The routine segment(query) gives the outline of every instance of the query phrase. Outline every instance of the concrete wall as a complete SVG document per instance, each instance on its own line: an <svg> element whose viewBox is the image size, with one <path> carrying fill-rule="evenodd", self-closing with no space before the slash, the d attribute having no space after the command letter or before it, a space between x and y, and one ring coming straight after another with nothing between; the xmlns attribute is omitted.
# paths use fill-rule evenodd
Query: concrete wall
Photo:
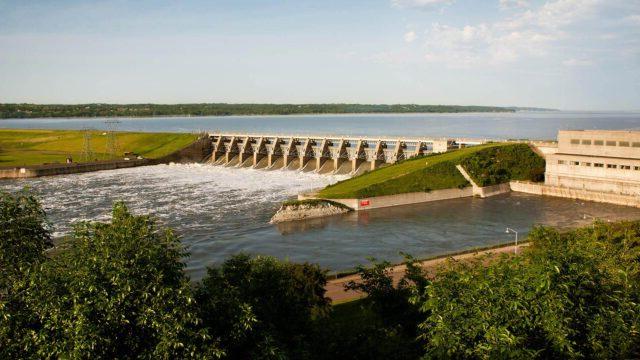
<svg viewBox="0 0 640 360"><path fill-rule="evenodd" d="M596 156L589 156L570 154L556 154L548 156L545 174L545 183L549 185L603 192L631 195L640 195L640 159L615 158Z"/></svg>
<svg viewBox="0 0 640 360"><path fill-rule="evenodd" d="M567 188L536 183L517 181L511 181L510 186L512 191L538 195L551 196L590 201L636 207L640 207L640 197L636 196L607 193L585 190Z"/></svg>
<svg viewBox="0 0 640 360"><path fill-rule="evenodd" d="M485 198L493 196L508 193L512 190L511 189L509 183L503 183L497 185L482 187L480 187L474 191L474 195L480 196L481 198Z"/></svg>
<svg viewBox="0 0 640 360"><path fill-rule="evenodd" d="M359 199L328 199L345 205L357 210L365 210L420 203L468 197L473 196L473 191L471 187L467 187L462 189L452 189L436 190L429 192L420 192L400 194Z"/></svg>

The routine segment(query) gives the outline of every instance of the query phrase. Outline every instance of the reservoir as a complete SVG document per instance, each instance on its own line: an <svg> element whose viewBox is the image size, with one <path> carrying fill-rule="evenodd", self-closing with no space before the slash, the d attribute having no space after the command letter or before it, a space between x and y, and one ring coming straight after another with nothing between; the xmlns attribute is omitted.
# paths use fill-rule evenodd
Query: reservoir
<svg viewBox="0 0 640 360"><path fill-rule="evenodd" d="M299 192L325 186L345 177L286 171L268 171L220 167L202 164L185 165L161 165L52 177L5 181L0 182L0 190L17 190L28 186L40 196L57 236L69 233L71 223L84 220L108 220L112 203L118 200L124 200L135 214L152 213L162 225L174 228L191 253L187 270L193 279L201 278L207 266L219 263L231 255L241 252L270 255L283 259L317 263L333 271L349 269L371 256L396 262L402 260L401 251L421 258L476 247L514 241L513 235L504 233L506 227L517 229L522 240L534 224L573 227L590 223L594 217L610 220L640 218L640 209L516 193L484 199L468 198L353 213L345 215L271 226L268 221L283 200L293 197Z"/></svg>
<svg viewBox="0 0 640 360"><path fill-rule="evenodd" d="M554 111L548 112L429 114L363 114L327 115L252 116L168 117L144 118L119 118L118 130L127 131L164 132L197 132L201 131L298 135L317 135L382 136L466 137L500 139L532 139L555 140L558 130L585 129L640 129L640 112L574 112ZM52 119L8 119L0 120L0 128L65 129L106 129L105 118L54 118Z"/></svg>

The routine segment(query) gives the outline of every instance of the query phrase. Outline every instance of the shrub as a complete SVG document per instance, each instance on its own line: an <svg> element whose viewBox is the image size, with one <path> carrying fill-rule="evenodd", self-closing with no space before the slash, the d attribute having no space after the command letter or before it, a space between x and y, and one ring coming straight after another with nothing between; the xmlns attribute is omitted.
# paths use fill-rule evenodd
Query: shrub
<svg viewBox="0 0 640 360"><path fill-rule="evenodd" d="M613 225L599 225L592 229L582 229L563 234L549 228L537 228L530 235L532 249L517 258L505 257L496 262L451 263L425 291L414 299L428 317L420 326L428 358L638 358L640 341L637 330L640 325L638 244L640 237L640 226L638 222Z"/></svg>
<svg viewBox="0 0 640 360"><path fill-rule="evenodd" d="M198 287L197 297L204 326L215 336L221 339L222 344L232 358L290 357L295 358L303 357L309 345L314 319L326 316L330 308L329 299L324 297L326 281L326 271L320 269L317 265L282 262L270 257L259 257L253 258L242 254L235 256L224 262L222 266L209 268L206 276Z"/></svg>
<svg viewBox="0 0 640 360"><path fill-rule="evenodd" d="M487 186L494 185L514 180L544 181L545 162L542 158L532 151L530 147L526 144L514 144L510 145L497 147L490 147L479 151L463 160L461 164L479 186Z"/></svg>

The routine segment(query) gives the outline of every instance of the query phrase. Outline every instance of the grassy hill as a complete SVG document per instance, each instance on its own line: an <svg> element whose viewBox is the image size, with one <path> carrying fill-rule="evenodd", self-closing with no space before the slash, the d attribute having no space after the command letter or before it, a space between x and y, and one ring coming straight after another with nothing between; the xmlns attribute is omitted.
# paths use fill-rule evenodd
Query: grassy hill
<svg viewBox="0 0 640 360"><path fill-rule="evenodd" d="M84 132L71 130L10 130L0 130L0 166L32 165L57 162L64 163L67 156L71 156L76 162L82 161L82 154L84 146ZM185 147L195 141L199 136L192 134L149 133L118 132L116 136L119 154L130 151L141 155L147 158L158 158ZM107 135L101 131L92 131L90 144L94 155L92 159L104 160L108 158L106 151Z"/></svg>
<svg viewBox="0 0 640 360"><path fill-rule="evenodd" d="M544 170L544 161L525 144L499 143L470 147L441 154L435 154L406 160L390 166L381 168L329 186L319 192L318 197L333 199L346 198L362 198L413 192L427 192L433 190L452 188L460 188L470 185L458 171L455 166L462 163L481 164L493 161L494 166L489 169L500 175L491 177L491 181L498 183L512 180L530 180L532 167L538 168L540 164ZM477 167L473 167L473 177L482 178L484 173ZM509 171L504 171L504 167L510 167ZM506 165L501 167L497 164Z"/></svg>

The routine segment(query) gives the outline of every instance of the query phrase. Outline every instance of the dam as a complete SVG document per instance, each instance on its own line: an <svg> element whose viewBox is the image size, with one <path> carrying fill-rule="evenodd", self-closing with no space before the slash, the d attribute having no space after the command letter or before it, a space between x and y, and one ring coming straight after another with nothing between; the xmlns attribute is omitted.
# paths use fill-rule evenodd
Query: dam
<svg viewBox="0 0 640 360"><path fill-rule="evenodd" d="M325 174L357 174L412 157L422 155L445 152L449 150L486 143L495 140L467 138L452 138L368 137L277 135L251 134L209 134L212 146L210 162L216 165L244 167L269 170L284 169Z"/></svg>

